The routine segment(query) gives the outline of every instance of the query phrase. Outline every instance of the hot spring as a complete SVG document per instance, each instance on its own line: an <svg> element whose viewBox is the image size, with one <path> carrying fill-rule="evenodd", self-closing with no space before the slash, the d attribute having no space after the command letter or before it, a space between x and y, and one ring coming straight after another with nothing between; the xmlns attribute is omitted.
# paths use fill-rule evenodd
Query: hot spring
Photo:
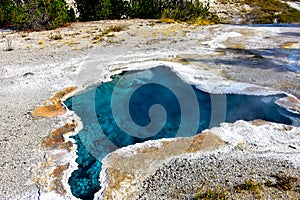
<svg viewBox="0 0 300 200"><path fill-rule="evenodd" d="M65 101L66 106L80 117L84 127L74 138L78 147L77 157L78 169L73 172L68 182L75 197L88 200L93 198L95 193L100 190L99 181L99 174L101 170L101 159L116 149L141 142L163 138L186 137L194 135L205 129L218 125L222 122L234 122L241 119L246 121L258 119L291 125L299 125L300 116L277 105L275 101L286 96L283 94L264 96L239 95L235 94L211 94L198 90L195 86L186 84L170 68L162 66L147 70L133 71L113 76L111 82L105 82Z"/></svg>

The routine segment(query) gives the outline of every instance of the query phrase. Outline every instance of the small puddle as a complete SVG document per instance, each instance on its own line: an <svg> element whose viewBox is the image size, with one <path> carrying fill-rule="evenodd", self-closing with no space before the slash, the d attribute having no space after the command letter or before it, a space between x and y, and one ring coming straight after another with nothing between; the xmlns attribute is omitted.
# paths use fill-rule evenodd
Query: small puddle
<svg viewBox="0 0 300 200"><path fill-rule="evenodd" d="M111 152L118 148L141 142L163 138L185 137L195 135L203 130L214 126L218 126L221 122L234 122L241 119L248 120L260 119L279 123L299 125L300 117L298 114L292 113L276 104L275 101L286 96L282 94L266 96L236 95L237 94L215 95L198 90L195 86L191 86L182 81L171 69L163 66L159 66L148 70L140 71L133 71L113 76L111 81L103 83L98 86L66 100L65 103L69 109L75 111L77 115L81 118L83 125L83 129L74 137L78 146L78 157L76 161L78 164L78 169L74 171L69 179L69 182L73 195L82 199L93 199L95 193L100 190L99 181L99 174L101 170L101 159Z"/></svg>

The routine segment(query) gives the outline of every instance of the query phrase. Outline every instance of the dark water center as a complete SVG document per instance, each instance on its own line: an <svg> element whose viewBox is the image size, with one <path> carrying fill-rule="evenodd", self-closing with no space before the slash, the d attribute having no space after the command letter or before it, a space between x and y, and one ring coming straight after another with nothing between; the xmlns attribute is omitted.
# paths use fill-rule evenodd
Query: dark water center
<svg viewBox="0 0 300 200"><path fill-rule="evenodd" d="M286 95L256 96L231 94L223 95L213 95L196 89L196 87L187 85L173 72L169 68L161 66L149 70L139 71L134 71L114 76L110 82L103 83L98 86L76 96L70 98L65 101L66 106L80 117L83 123L83 129L74 137L78 146L78 157L76 161L78 164L78 169L73 172L69 180L73 195L82 199L93 199L95 193L100 190L99 181L99 174L101 170L101 159L115 149L133 144L155 139L191 136L213 126L218 126L220 122L234 122L240 119L247 120L261 119L290 125L294 123L292 119L300 119L300 116L278 106L274 101ZM149 126L153 123L157 123L159 126ZM122 116L117 116L118 113L122 113ZM190 87L190 91L185 88ZM130 124L135 122L135 126ZM111 107L116 106L115 110ZM121 78L127 76L124 80ZM124 116L127 114L131 117Z"/></svg>

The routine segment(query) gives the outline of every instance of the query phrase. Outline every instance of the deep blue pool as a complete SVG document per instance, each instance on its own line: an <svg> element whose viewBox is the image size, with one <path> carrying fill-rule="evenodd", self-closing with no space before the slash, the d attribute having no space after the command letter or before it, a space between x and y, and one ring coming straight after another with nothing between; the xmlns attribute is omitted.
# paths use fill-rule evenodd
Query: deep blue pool
<svg viewBox="0 0 300 200"><path fill-rule="evenodd" d="M125 73L112 77L112 81L103 83L98 86L76 96L70 98L65 101L66 106L71 110L74 110L81 119L83 123L83 129L74 137L78 146L78 157L76 161L79 165L79 169L74 171L69 181L73 195L82 199L93 199L94 195L100 188L98 179L101 168L101 159L112 151L118 148L141 142L163 138L171 138L181 136L190 136L212 126L218 126L221 121L232 122L240 119L247 120L261 119L286 124L292 124L293 122L290 117L300 118L300 116L292 113L280 107L274 103L277 99L284 97L286 95L256 96L231 94L223 95L214 95L198 90L194 86L189 86L178 78L176 74L166 67L161 66L150 70L140 71L134 71L128 73L132 79L126 78L123 80ZM117 116L118 113L127 113L131 118L135 125L130 124L127 118L122 116ZM150 127L150 123L157 123L157 127ZM114 91L117 84L120 87L118 91ZM124 98L127 94L130 98ZM111 107L116 106L115 111ZM164 84L159 84L162 80ZM177 97L181 94L181 98ZM164 111L161 110L162 106Z"/></svg>

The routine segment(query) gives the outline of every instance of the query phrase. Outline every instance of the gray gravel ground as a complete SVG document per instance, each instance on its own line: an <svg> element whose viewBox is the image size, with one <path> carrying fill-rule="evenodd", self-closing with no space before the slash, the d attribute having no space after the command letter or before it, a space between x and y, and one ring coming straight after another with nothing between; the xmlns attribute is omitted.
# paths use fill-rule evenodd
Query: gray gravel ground
<svg viewBox="0 0 300 200"><path fill-rule="evenodd" d="M8 77L2 77L0 91L1 95L0 102L0 152L0 199L38 199L38 188L30 183L31 169L38 162L45 161L43 154L37 154L36 150L41 142L41 137L46 135L52 130L56 129L62 124L61 119L57 118L47 119L36 119L32 118L30 113L37 105L41 105L46 100L53 95L53 91L67 83L59 78L47 75L43 76L44 73L50 73L52 72L32 67L30 71L36 75L24 77L20 72L23 66L17 66L14 74ZM7 69L7 66L1 66L2 69Z"/></svg>
<svg viewBox="0 0 300 200"><path fill-rule="evenodd" d="M83 81L76 80L79 67L83 57L96 48L97 44L93 44L92 37L97 34L95 28L102 28L119 21L82 23L78 23L70 27L59 29L67 41L50 41L46 38L49 32L31 33L24 38L17 33L5 35L12 38L14 46L14 51L1 51L5 46L5 39L1 37L0 46L0 151L0 199L38 199L40 192L36 186L30 182L31 171L37 162L46 161L44 152L37 151L41 138L53 130L61 126L66 122L65 118L57 117L50 119L32 118L30 113L36 106L41 105L58 91L70 85L81 87L100 81L95 74L96 70L105 68L113 61L117 60L117 57L122 50L123 55L130 55L138 52L146 58L135 55L137 59L151 59L151 53L156 53L157 57L170 61L181 61L185 59L192 65L210 67L205 70L211 70L230 79L272 87L290 92L299 97L300 73L277 71L271 68L267 69L245 67L241 61L236 64L219 63L211 58L220 54L225 59L229 59L233 56L222 54L238 43L240 48L263 49L272 48L278 48L286 42L295 42L300 31L300 27L280 28L261 28L245 27L221 25L198 27L176 24L156 24L151 21L133 20L131 21L121 21L130 27L113 38L108 40L100 45L100 54L90 58L96 60L100 66L89 66L88 73L82 77ZM178 187L187 192L183 180L190 181L183 176L192 176L191 181L199 180L199 175L193 177L190 173L190 166L199 167L199 174L208 161L188 165L182 159L182 167L171 169L179 164L162 167L160 172L175 178L172 187ZM232 171L233 175L240 169L242 177L246 177L247 172L251 169L252 164L263 173L269 170L273 171L284 167L275 161L253 161L242 160L241 164L237 161L222 161L220 169L224 169L231 163L237 171ZM155 194L157 186L151 185L155 183L149 179L140 195L144 198L149 190L149 198L155 197L150 194ZM162 183L161 187L165 187L166 195L173 195L168 185ZM287 163L285 169L294 173L293 169ZM224 175L219 169L218 175L221 182ZM282 37L281 32L295 33ZM39 45L39 40L44 40L44 45ZM246 55L242 55L238 61L243 60ZM243 32L239 36L232 32ZM182 176L178 175L180 170L184 172ZM241 168L249 165L244 172ZM76 41L71 43L73 35ZM279 82L285 84L281 88ZM273 167L267 163L275 163ZM118 68L111 63L112 68ZM196 192L196 186L191 192ZM167 184L168 180L161 179ZM195 60L195 56L202 59ZM221 52L215 49L222 48ZM86 30L91 30L88 34ZM74 47L74 43L79 46ZM192 195L182 195L188 197Z"/></svg>
<svg viewBox="0 0 300 200"><path fill-rule="evenodd" d="M219 186L220 190L224 190L228 199L256 199L258 198L257 194L249 189L239 193L234 189L234 187L245 183L250 180L257 181L255 182L265 184L269 181L276 182L275 175L285 174L294 177L299 177L300 173L299 168L295 168L292 164L287 162L269 158L253 159L250 154L247 159L247 156L241 154L240 158L215 154L216 155L204 155L197 159L176 159L164 165L154 172L155 173L143 182L143 187L139 194L139 199L149 200L152 199L194 199L200 192L204 193L209 189L216 190ZM300 193L295 192L294 196L288 195L290 193L270 187L264 186L261 192L262 196L261 199L300 199Z"/></svg>

